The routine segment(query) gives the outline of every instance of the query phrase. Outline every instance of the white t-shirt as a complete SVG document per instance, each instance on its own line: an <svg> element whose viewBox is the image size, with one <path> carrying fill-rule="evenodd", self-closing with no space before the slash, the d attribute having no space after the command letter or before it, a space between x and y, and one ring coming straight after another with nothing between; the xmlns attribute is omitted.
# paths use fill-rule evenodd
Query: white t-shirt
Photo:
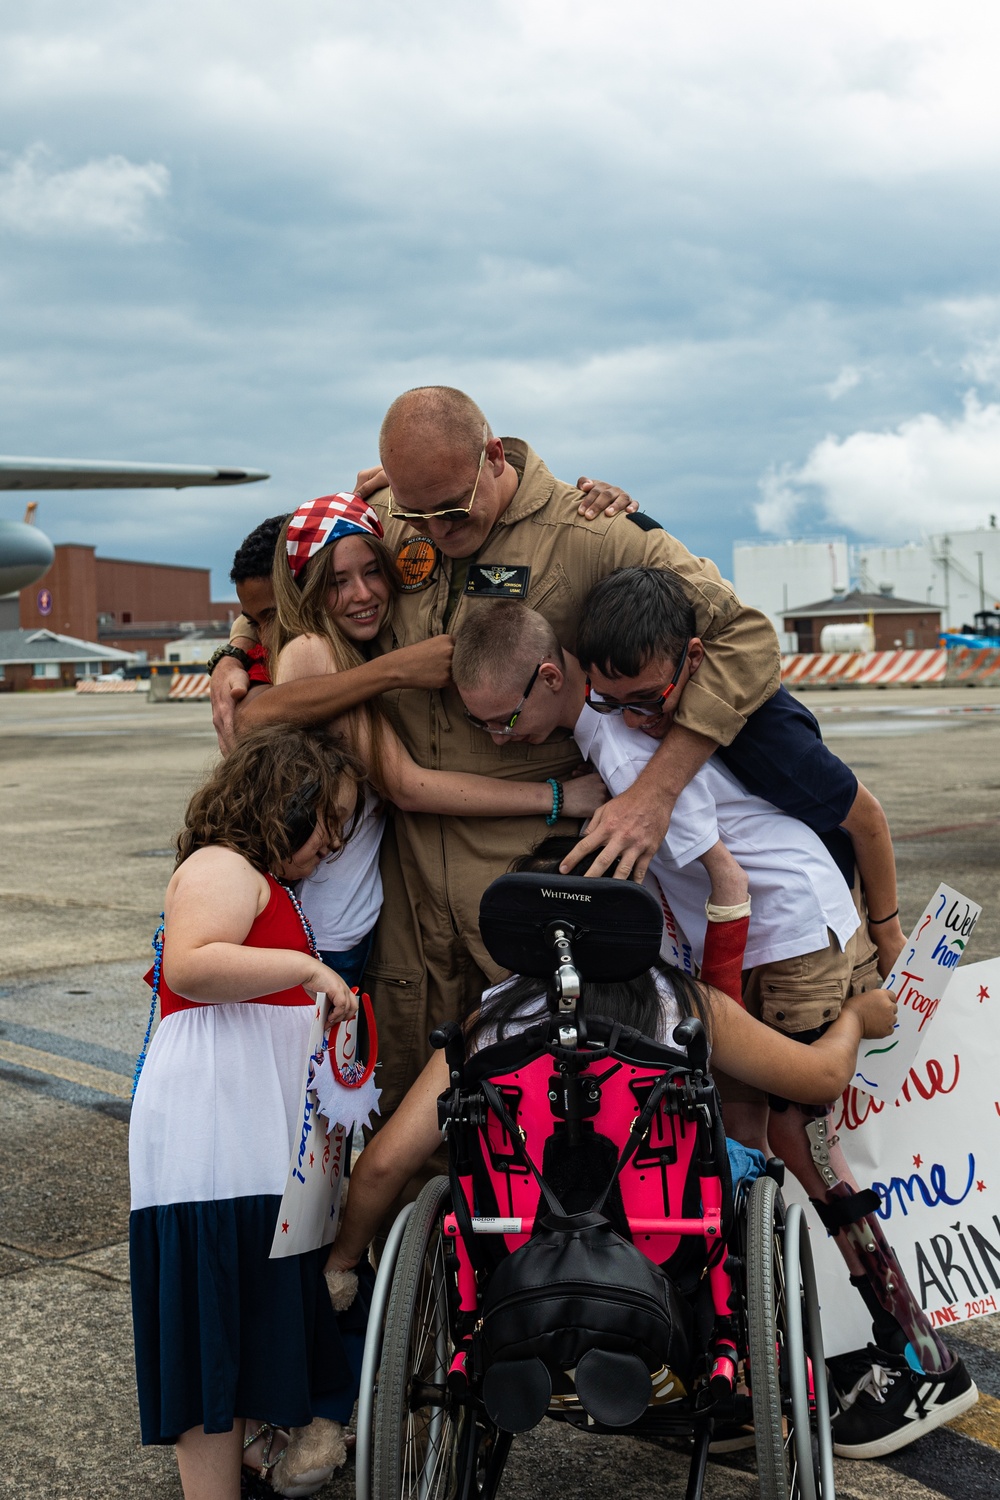
<svg viewBox="0 0 1000 1500"><path fill-rule="evenodd" d="M364 790L364 811L357 827L342 849L331 859L320 863L315 872L301 883L299 899L312 928L318 949L326 951L344 951L355 946L372 930L382 909L383 891L379 868L379 856L386 815L368 786Z"/></svg>
<svg viewBox="0 0 1000 1500"><path fill-rule="evenodd" d="M714 757L705 764L678 797L666 837L649 866L700 965L703 957L706 928L705 904L711 889L708 875L698 860L720 839L748 876L752 907L744 967L776 962L828 947L830 928L843 949L860 924L850 891L825 846L808 826L748 792L721 762ZM658 748L658 742L638 729L630 729L619 715L601 715L585 705L573 733L582 755L592 763L614 796L631 786Z"/></svg>
<svg viewBox="0 0 1000 1500"><path fill-rule="evenodd" d="M669 978L653 968L652 975L661 1003L661 1007L654 1039L666 1045L672 1044L674 1029L683 1019ZM509 1037L524 1030L549 1015L546 993L539 980L539 994L529 999L507 1024L506 1032ZM483 991L480 1010L488 1017L494 998L520 979L515 976ZM495 1027L486 1026L479 1034L475 1050L483 1050L497 1040Z"/></svg>

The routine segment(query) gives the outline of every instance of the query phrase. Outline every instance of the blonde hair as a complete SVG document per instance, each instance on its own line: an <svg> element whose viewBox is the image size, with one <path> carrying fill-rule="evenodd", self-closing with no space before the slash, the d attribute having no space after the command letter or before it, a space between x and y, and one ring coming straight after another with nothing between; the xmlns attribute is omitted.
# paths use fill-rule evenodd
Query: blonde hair
<svg viewBox="0 0 1000 1500"><path fill-rule="evenodd" d="M328 643L336 671L345 671L362 664L366 660L355 644L344 635L329 612L329 594L338 592L334 554L338 542L327 544L307 562L297 581L291 574L286 544L291 516L280 530L271 571L276 609L266 644L273 662L287 643L303 635L316 635ZM383 747L386 722L378 700L369 700L341 716L350 743L368 755L368 778L380 797L386 797L383 770ZM390 590L386 624L391 621L393 609L402 584L392 554L380 538L360 532Z"/></svg>

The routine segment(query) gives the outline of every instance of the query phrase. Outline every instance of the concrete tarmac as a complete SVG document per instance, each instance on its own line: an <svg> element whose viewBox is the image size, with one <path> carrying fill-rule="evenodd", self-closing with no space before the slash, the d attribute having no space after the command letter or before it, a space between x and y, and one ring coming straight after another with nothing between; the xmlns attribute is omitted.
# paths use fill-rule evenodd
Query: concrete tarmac
<svg viewBox="0 0 1000 1500"><path fill-rule="evenodd" d="M134 1391L127 1265L127 1118L132 1072L148 1019L148 990L142 982L184 805L216 753L208 706L60 694L0 696L0 818L4 833L0 912L0 1497L62 1500L174 1500L181 1495L171 1450L140 1448ZM1000 953L1000 697L980 690L901 690L804 694L834 748L883 802L895 833L904 929L942 878L983 904L984 913L969 948L973 962ZM838 1493L853 1500L944 1496L991 1500L1000 1489L1000 1315L961 1326L952 1337L985 1396L975 1411L883 1463L837 1463ZM527 1489L539 1500L563 1500L566 1494L680 1497L687 1466L671 1451L630 1438L590 1437L547 1425L516 1444L501 1492L508 1497ZM709 1500L747 1500L758 1493L752 1457L738 1455L709 1467ZM346 1471L324 1488L324 1500L350 1500L354 1476Z"/></svg>

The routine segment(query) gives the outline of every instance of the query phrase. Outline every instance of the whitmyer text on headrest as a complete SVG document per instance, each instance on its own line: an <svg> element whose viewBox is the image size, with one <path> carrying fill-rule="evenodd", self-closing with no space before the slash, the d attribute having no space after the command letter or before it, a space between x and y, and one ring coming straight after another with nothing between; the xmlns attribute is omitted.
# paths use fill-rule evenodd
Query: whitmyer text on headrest
<svg viewBox="0 0 1000 1500"><path fill-rule="evenodd" d="M589 903L593 899L590 895L579 893L572 893L541 888L541 894L549 899L569 900Z"/></svg>

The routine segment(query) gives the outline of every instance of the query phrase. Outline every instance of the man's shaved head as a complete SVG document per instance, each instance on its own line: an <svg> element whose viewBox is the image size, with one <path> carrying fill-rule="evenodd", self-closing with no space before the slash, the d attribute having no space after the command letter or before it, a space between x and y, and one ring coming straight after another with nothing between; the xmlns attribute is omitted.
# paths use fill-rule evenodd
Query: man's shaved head
<svg viewBox="0 0 1000 1500"><path fill-rule="evenodd" d="M454 388L443 386L417 387L399 396L389 407L382 424L379 441L380 457L388 470L394 453L405 452L409 461L421 457L429 450L438 454L447 453L455 459L470 459L475 465L485 441L492 435L482 410L468 395Z"/></svg>
<svg viewBox="0 0 1000 1500"><path fill-rule="evenodd" d="M391 403L380 432L380 456L389 481L393 515L401 516L410 528L428 537L447 558L466 558L475 555L514 496L519 482L517 471L506 463L501 440L493 438L481 408L462 392L449 387L433 386L411 389Z"/></svg>

